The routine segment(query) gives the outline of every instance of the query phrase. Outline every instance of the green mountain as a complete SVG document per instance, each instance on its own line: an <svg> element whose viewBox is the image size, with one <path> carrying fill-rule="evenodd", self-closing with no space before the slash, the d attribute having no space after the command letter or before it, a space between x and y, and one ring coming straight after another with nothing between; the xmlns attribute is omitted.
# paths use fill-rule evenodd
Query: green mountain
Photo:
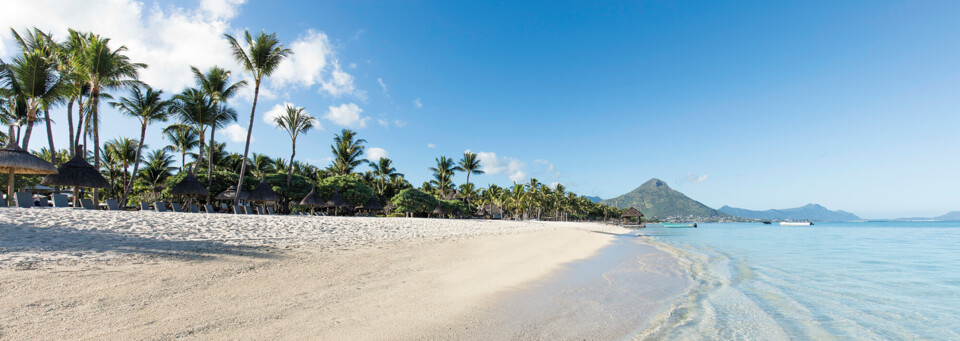
<svg viewBox="0 0 960 341"><path fill-rule="evenodd" d="M855 221L861 219L854 214L840 210L832 211L818 204L809 204L801 207L788 209L774 209L763 211L757 211L724 206L718 210L733 216L755 219L772 220L793 220L802 219L824 221Z"/></svg>
<svg viewBox="0 0 960 341"><path fill-rule="evenodd" d="M601 201L602 204L623 208L635 207L647 218L687 217L691 216L705 218L727 217L727 215L690 198L683 194L670 188L664 181L654 178L630 192L617 197Z"/></svg>

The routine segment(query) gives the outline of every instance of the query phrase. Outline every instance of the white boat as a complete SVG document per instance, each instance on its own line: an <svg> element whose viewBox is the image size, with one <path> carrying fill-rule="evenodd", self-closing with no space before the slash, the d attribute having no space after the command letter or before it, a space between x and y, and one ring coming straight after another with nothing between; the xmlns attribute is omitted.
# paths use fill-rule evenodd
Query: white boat
<svg viewBox="0 0 960 341"><path fill-rule="evenodd" d="M804 222L789 222L783 221L785 222L780 222L780 225L783 226L808 226L813 225L813 223L808 221Z"/></svg>

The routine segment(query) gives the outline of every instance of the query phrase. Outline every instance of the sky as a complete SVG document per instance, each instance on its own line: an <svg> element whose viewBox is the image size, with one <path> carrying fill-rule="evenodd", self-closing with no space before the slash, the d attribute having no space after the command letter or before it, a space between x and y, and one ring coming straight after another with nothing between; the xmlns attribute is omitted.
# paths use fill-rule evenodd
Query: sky
<svg viewBox="0 0 960 341"><path fill-rule="evenodd" d="M561 183L577 193L611 199L655 177L710 207L731 206L752 209L788 208L814 203L872 218L934 216L960 209L960 137L956 132L960 122L960 1L805 1L791 2L747 1L725 2L641 1L627 2L521 1L297 1L227 0L170 1L104 0L100 1L2 0L1 24L20 30L35 26L63 38L68 27L110 37L114 46L125 45L132 60L149 64L140 79L170 95L194 84L188 66L204 69L216 65L234 70L234 79L249 79L232 58L223 34L240 34L244 30L274 32L295 54L262 84L250 150L289 160L290 138L267 121L286 104L304 107L321 125L298 140L297 159L323 167L330 163L332 137L343 128L355 129L367 141L367 158L389 157L413 185L428 180L434 159L442 155L459 159L466 150L479 153L486 174L470 176L471 183L505 185L535 177L543 183ZM252 87L230 101L241 119L217 134L230 151L241 152L252 99ZM138 122L106 109L101 138L137 137ZM165 146L158 124L148 129L146 143L151 149ZM0 57L17 52L8 32L0 36ZM66 124L56 124L54 133L58 149L66 145ZM65 123L65 108L53 112ZM38 136L33 146L45 145L45 136ZM463 183L466 177L460 173L453 181Z"/></svg>

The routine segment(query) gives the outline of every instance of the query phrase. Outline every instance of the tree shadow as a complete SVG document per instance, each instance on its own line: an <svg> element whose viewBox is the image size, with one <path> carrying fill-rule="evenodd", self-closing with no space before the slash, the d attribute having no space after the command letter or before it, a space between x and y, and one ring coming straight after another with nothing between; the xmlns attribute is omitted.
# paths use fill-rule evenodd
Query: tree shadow
<svg viewBox="0 0 960 341"><path fill-rule="evenodd" d="M277 254L268 253L270 246L254 246L215 240L191 240L161 239L109 230L89 229L78 229L66 227L39 226L30 222L15 222L11 224L0 224L0 254L16 252L93 253L114 253L130 255L152 256L162 258L199 260L212 259L218 256L230 255L265 259L278 258Z"/></svg>

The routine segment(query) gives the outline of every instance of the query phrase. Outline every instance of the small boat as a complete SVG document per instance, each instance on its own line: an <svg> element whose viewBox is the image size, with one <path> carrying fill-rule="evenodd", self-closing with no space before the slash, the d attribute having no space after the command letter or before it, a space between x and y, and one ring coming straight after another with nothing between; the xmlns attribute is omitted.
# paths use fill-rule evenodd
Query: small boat
<svg viewBox="0 0 960 341"><path fill-rule="evenodd" d="M762 221L762 224L769 225L772 223L769 221Z"/></svg>
<svg viewBox="0 0 960 341"><path fill-rule="evenodd" d="M785 221L780 223L781 226L809 226L813 225L813 223L808 221L800 222L791 222Z"/></svg>
<svg viewBox="0 0 960 341"><path fill-rule="evenodd" d="M671 228L697 228L697 223L661 223L664 227Z"/></svg>

